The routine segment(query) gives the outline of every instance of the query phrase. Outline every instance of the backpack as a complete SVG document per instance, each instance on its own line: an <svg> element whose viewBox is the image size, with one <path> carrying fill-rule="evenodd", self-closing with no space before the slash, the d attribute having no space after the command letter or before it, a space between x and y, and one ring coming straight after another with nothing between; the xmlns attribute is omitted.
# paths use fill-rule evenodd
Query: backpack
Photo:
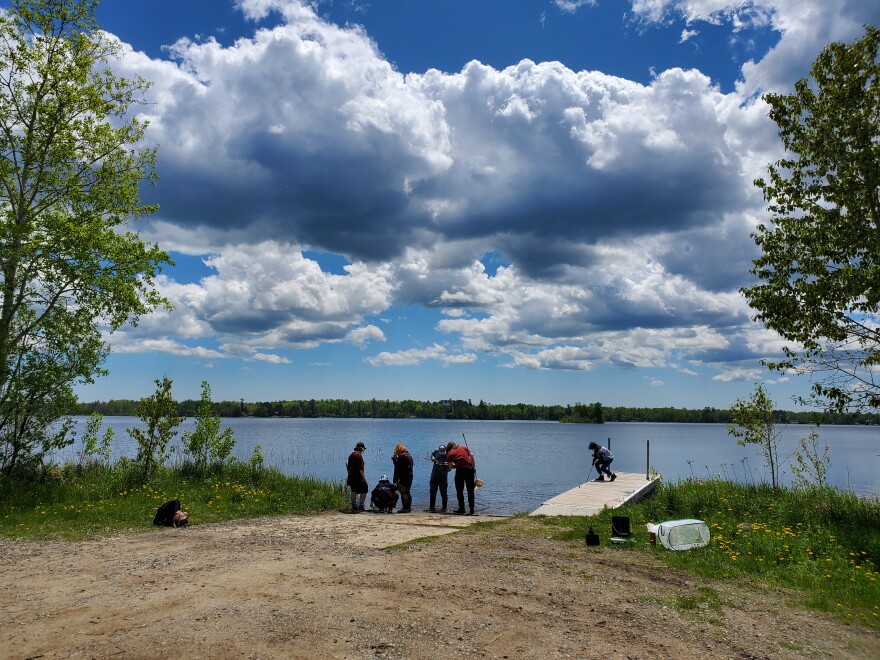
<svg viewBox="0 0 880 660"><path fill-rule="evenodd" d="M153 521L153 525L172 526L173 524L174 515L180 510L180 501L176 499L166 502L157 509L156 515Z"/></svg>

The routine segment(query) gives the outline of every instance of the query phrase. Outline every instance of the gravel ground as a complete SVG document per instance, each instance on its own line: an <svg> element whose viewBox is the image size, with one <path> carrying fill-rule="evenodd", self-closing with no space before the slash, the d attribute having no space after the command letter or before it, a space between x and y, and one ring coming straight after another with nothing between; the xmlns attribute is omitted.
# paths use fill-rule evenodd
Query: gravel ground
<svg viewBox="0 0 880 660"><path fill-rule="evenodd" d="M487 518L425 515L338 514L304 517L283 517L123 534L96 541L36 543L0 539L0 656L7 658L106 657L143 658L425 658L429 657L544 658L880 658L880 635L865 628L840 624L826 615L801 608L793 594L740 581L706 583L668 568L651 555L552 540L540 518L514 518L468 527Z"/></svg>

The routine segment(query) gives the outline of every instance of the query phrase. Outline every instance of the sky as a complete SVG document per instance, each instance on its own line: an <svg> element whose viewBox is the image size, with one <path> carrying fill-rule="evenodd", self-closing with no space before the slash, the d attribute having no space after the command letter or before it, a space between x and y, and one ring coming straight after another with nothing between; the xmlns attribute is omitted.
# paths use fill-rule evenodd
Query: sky
<svg viewBox="0 0 880 660"><path fill-rule="evenodd" d="M499 403L565 404L599 401L606 405L727 408L763 381L780 408L797 408L791 397L810 390L805 377L767 372L760 360L778 357L784 341L757 323L738 289L754 282L748 271L758 253L750 232L768 220L766 204L752 182L783 154L762 93L791 91L825 44L860 38L865 24L880 24L880 3L857 0L287 0L104 0L97 19L124 46L115 71L152 80L147 103L132 110L150 123L144 146L158 146L157 185L143 187L142 199L161 208L132 225L145 240L157 242L176 261L155 282L173 306L108 335L110 375L76 389L82 401L145 397L164 373L173 379L175 398L198 398L200 381L210 381L215 399L468 399Z"/></svg>

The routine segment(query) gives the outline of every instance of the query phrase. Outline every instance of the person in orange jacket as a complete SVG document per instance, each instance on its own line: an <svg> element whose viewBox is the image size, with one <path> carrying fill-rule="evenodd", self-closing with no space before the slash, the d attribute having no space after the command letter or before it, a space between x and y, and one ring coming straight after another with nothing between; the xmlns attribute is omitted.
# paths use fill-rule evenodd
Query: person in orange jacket
<svg viewBox="0 0 880 660"><path fill-rule="evenodd" d="M455 470L455 476L454 480L459 508L454 513L460 515L465 514L464 499L464 489L467 488L469 508L469 515L475 515L474 504L475 481L476 475L475 458L468 447L458 445L451 441L447 446L447 461Z"/></svg>

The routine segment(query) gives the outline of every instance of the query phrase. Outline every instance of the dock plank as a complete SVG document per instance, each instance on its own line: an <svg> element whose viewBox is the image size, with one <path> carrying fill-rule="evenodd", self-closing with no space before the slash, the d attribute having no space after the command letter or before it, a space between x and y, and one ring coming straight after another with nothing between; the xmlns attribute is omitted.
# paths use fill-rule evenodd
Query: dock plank
<svg viewBox="0 0 880 660"><path fill-rule="evenodd" d="M652 492L656 486L656 480L649 480L642 474L637 474L618 472L614 482L587 482L546 501L529 515L562 516L590 516L601 512L604 507L615 508L627 503L640 500Z"/></svg>

